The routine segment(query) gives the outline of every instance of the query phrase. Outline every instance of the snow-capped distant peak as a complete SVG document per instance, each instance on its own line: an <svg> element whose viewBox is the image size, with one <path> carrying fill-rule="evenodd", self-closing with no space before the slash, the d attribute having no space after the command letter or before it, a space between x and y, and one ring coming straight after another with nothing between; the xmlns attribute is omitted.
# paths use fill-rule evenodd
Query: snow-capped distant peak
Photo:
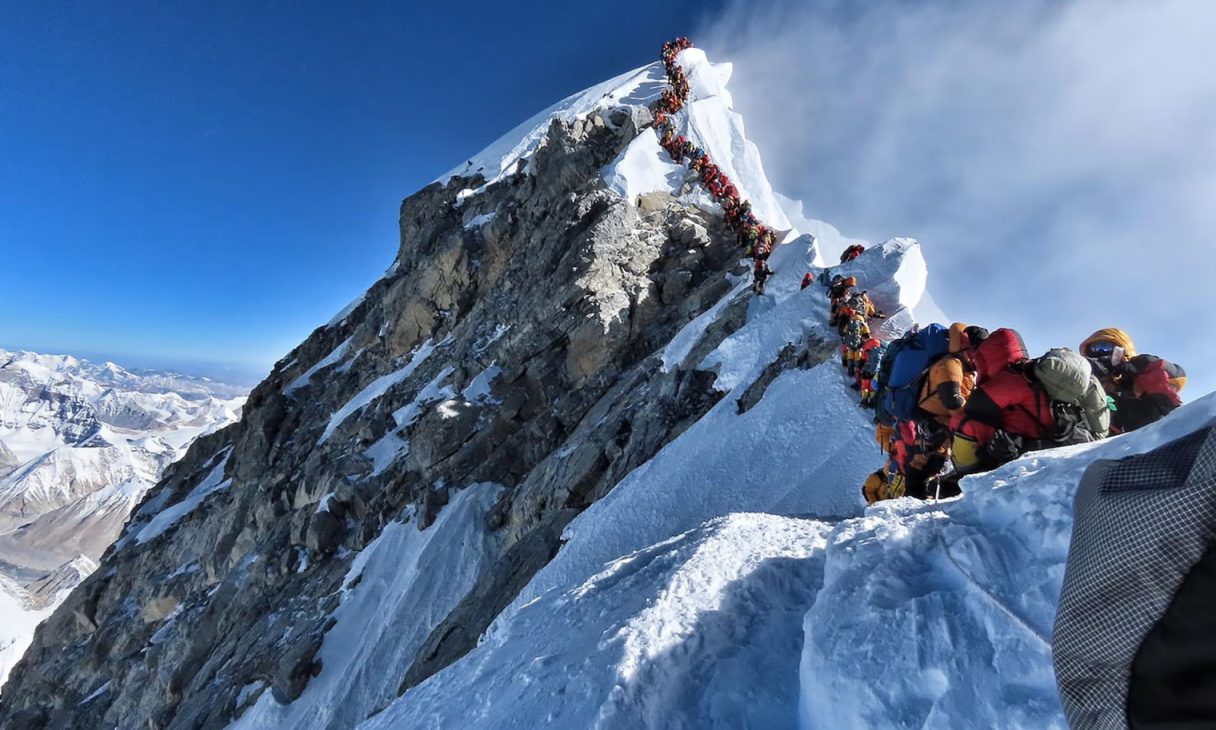
<svg viewBox="0 0 1216 730"><path fill-rule="evenodd" d="M7 581L12 606L0 595L0 618L7 618L0 630L0 682L28 643L35 625L97 566L95 560L114 541L133 508L195 438L238 420L245 400L242 388L172 373L130 371L113 362L94 363L73 357L0 350L0 581Z"/></svg>

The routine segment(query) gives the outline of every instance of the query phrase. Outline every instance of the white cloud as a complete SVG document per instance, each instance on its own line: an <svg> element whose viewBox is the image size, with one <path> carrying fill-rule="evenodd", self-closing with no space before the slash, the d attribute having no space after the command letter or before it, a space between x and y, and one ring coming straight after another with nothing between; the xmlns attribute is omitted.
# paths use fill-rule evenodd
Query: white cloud
<svg viewBox="0 0 1216 730"><path fill-rule="evenodd" d="M736 61L732 90L776 186L806 201L808 212L855 235L874 239L910 234L922 240L932 270L934 294L947 313L991 326L1016 326L1038 350L1057 344L1075 345L1095 327L1115 325L1130 330L1142 348L1179 361L1192 373L1191 397L1216 387L1216 328L1208 312L1216 279L1216 102L1216 47L1209 38L1216 23L1216 4L1200 0L1131 1L1127 0L1009 0L1000 3L912 2L739 3L694 38L714 55Z"/></svg>

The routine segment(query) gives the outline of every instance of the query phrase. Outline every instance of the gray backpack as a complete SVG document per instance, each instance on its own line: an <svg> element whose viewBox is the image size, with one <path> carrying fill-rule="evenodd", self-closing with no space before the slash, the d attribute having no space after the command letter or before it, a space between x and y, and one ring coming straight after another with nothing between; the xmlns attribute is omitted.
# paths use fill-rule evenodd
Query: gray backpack
<svg viewBox="0 0 1216 730"><path fill-rule="evenodd" d="M1110 415L1106 393L1098 379L1093 374L1089 361L1078 353L1067 348L1056 348L1049 351L1034 363L1034 375L1052 400L1076 407L1080 412L1086 429L1096 438L1103 438L1109 433Z"/></svg>
<svg viewBox="0 0 1216 730"><path fill-rule="evenodd" d="M865 339L865 330L867 326L864 318L859 315L855 315L846 325L844 332L843 339L844 344L851 350L859 350L864 343Z"/></svg>

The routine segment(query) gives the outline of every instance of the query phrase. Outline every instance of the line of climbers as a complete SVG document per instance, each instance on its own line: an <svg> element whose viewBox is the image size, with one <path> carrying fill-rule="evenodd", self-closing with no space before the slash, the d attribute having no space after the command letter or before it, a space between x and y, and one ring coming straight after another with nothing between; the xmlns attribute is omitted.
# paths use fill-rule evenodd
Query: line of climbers
<svg viewBox="0 0 1216 730"><path fill-rule="evenodd" d="M672 117L683 108L689 97L690 87L686 74L676 61L679 53L693 45L687 37L681 37L662 44L661 57L670 86L665 89L653 109L655 126L660 136L660 144L677 164L685 164L699 175L700 181L723 210L725 225L737 234L740 246L744 247L746 255L753 258L753 291L763 295L765 283L773 273L768 264L768 259L777 244L778 235L776 230L760 221L753 212L750 201L741 199L737 187L705 151L684 136L677 134Z"/></svg>
<svg viewBox="0 0 1216 730"><path fill-rule="evenodd" d="M828 269L819 276L830 297L830 322L841 336L841 362L860 394L862 407L875 409L876 441L889 458L884 466L866 479L862 491L868 503L907 495L923 499L958 495L961 477L994 468L1030 451L1092 441L1140 428L1159 419L1181 405L1180 393L1187 379L1183 367L1155 356L1137 353L1130 335L1117 328L1100 329L1084 340L1077 351L1056 347L1037 358L1031 358L1019 333L1007 327L993 331L960 323L916 327L889 343L870 335L869 322L881 316L853 276L831 275ZM862 251L851 247L841 261L855 259Z"/></svg>
<svg viewBox="0 0 1216 730"><path fill-rule="evenodd" d="M1132 339L1120 329L1100 329L1081 343L1079 352L1064 348L1051 349L1041 357L1031 358L1019 333L1006 327L992 331L964 324L916 326L895 341L883 342L871 334L869 321L882 318L865 291L855 291L856 277L831 276L829 268L819 275L831 299L831 323L840 333L842 363L860 394L862 407L875 409L876 441L889 458L883 468L868 477L862 490L868 503L907 495L924 499L960 494L959 480L966 475L992 469L1028 451L1096 440L1142 427L1177 409L1186 377L1183 367L1151 355L1137 355ZM675 59L693 43L682 36L662 45L661 57L669 83L652 109L661 145L676 163L688 165L724 212L724 221L753 260L753 290L760 295L772 271L767 262L777 243L777 231L759 220L731 180L701 147L676 132L672 117L684 108L691 91L687 75ZM863 244L853 244L840 255L842 265L864 253ZM812 272L802 278L803 290L816 279Z"/></svg>

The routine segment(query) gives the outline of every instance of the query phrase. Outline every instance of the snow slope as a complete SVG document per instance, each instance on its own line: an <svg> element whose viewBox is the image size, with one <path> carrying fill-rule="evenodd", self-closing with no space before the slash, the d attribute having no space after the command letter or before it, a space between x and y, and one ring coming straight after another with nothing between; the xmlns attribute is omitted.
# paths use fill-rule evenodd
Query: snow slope
<svg viewBox="0 0 1216 730"><path fill-rule="evenodd" d="M0 574L0 684L6 681L11 670L24 653L32 640L35 628L54 611L57 601L43 608L32 607L30 596L24 587L7 576Z"/></svg>
<svg viewBox="0 0 1216 730"><path fill-rule="evenodd" d="M360 553L344 581L342 605L334 612L335 627L327 633L320 654L324 671L293 704L281 705L267 692L231 726L250 730L295 727L350 727L395 697L400 680L421 643L470 588L496 540L501 538L485 532L483 516L502 490L493 484L480 484L461 491L427 530L419 530L410 516L389 525L379 537Z"/></svg>
<svg viewBox="0 0 1216 730"><path fill-rule="evenodd" d="M792 728L797 700L801 607L807 605L820 579L823 561L812 556L823 549L826 524L758 514L734 514L610 562L568 591L550 592L528 603L458 666L421 685L361 727L378 730L402 727L433 728L661 728L740 727Z"/></svg>
<svg viewBox="0 0 1216 730"><path fill-rule="evenodd" d="M711 64L702 50L691 47L680 54L679 61L689 75L690 99L681 112L673 117L678 132L705 150L720 168L735 184L741 197L750 201L757 216L766 223L782 231L793 228L764 173L759 151L746 137L742 117L733 110L731 95L726 86L732 72L731 63ZM657 134L652 127L640 134L604 172L605 181L612 190L631 200L642 194L658 191L678 193L687 173L683 165L676 165L659 145ZM707 209L718 209L703 187L693 184L683 199Z"/></svg>

